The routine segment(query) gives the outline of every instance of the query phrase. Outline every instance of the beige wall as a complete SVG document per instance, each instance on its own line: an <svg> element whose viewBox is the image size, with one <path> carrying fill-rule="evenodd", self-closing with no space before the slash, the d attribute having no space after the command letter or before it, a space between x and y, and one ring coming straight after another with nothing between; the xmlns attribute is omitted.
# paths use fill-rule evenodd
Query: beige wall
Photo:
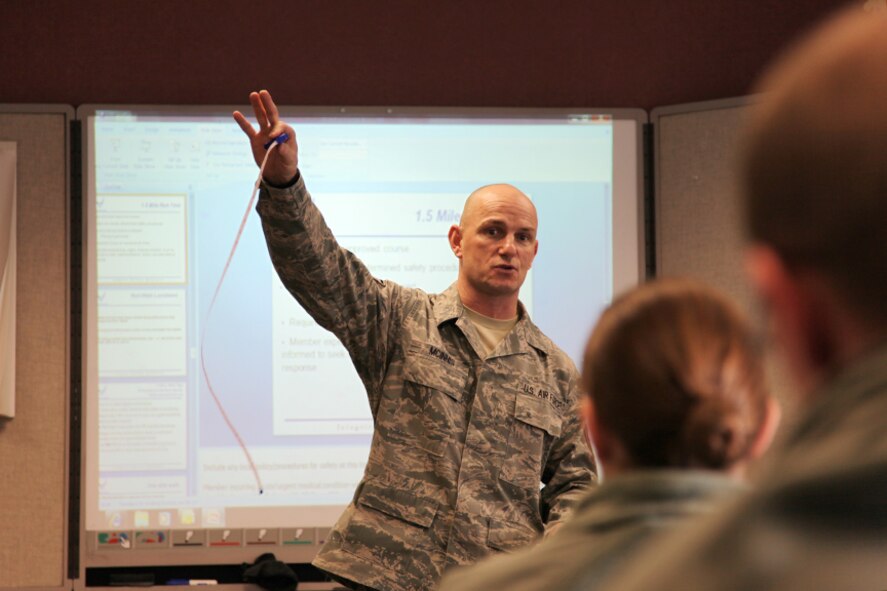
<svg viewBox="0 0 887 591"><path fill-rule="evenodd" d="M693 277L719 287L735 298L758 329L762 341L767 343L768 378L772 389L783 407L783 424L780 432L784 434L796 415L792 386L769 343L767 327L758 304L746 280L743 267L744 240L738 171L739 142L743 121L752 103L751 97L672 106L652 111L651 120L655 126L656 185L655 216L657 275Z"/></svg>
<svg viewBox="0 0 887 591"><path fill-rule="evenodd" d="M0 423L0 547L0 588L49 588L63 585L66 578L66 497L68 406L68 345L67 181L68 175L67 122L63 114L7 113L0 104L0 140L17 142L18 248L16 367L16 418Z"/></svg>

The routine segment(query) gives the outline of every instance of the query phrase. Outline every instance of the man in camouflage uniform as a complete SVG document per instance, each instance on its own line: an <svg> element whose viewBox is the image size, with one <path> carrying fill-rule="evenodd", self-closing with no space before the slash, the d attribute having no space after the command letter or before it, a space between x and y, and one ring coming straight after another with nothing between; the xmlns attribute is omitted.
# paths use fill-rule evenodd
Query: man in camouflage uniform
<svg viewBox="0 0 887 591"><path fill-rule="evenodd" d="M675 539L669 538L633 563L633 572L603 588L632 591L695 590L744 591L887 590L887 228L887 15L855 6L784 58L759 88L767 91L754 108L746 138L743 176L748 223L753 244L748 257L750 277L767 308L787 365L802 390L805 413L761 476L757 490L731 509Z"/></svg>
<svg viewBox="0 0 887 591"><path fill-rule="evenodd" d="M472 562L489 553L522 547L559 523L595 478L594 460L584 440L578 412L577 372L571 360L534 326L518 300L518 291L537 251L535 209L530 200L513 186L485 186L469 196L459 226L451 227L448 240L460 263L457 282L442 294L434 295L374 278L359 259L339 246L310 198L299 171L294 130L281 122L271 96L264 91L250 95L259 125L258 131L238 112L234 116L250 139L257 163L263 161L266 142L286 131L290 139L269 155L258 207L272 260L285 286L319 324L334 333L347 348L367 392L375 428L368 463L352 500L313 563L352 588L400 591L433 589L445 567Z"/></svg>

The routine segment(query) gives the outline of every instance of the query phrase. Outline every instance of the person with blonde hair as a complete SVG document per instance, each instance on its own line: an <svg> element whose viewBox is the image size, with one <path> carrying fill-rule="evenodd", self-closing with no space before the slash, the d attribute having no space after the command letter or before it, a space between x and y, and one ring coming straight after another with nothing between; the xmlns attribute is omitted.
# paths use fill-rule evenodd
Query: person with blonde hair
<svg viewBox="0 0 887 591"><path fill-rule="evenodd" d="M748 324L733 303L715 289L692 281L671 279L649 282L617 298L601 317L587 344L581 380L587 395L582 413L603 468L604 482L578 503L574 513L559 531L533 547L446 574L440 591L595 589L605 578L632 566L635 553L658 535L710 510L744 490L742 481L749 463L766 450L778 422L779 411L766 386L761 357Z"/></svg>

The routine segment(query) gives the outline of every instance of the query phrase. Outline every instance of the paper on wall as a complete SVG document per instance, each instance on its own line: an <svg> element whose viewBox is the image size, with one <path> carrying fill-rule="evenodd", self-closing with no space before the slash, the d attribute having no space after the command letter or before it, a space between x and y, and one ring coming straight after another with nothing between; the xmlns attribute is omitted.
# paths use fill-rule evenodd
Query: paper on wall
<svg viewBox="0 0 887 591"><path fill-rule="evenodd" d="M17 151L15 142L0 142L0 416L12 418L15 413L16 301L16 170Z"/></svg>

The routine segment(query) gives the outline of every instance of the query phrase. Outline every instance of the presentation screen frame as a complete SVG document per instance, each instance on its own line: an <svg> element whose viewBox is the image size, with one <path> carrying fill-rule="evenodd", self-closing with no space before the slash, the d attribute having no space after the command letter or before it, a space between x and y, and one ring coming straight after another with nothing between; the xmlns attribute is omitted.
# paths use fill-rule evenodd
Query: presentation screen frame
<svg viewBox="0 0 887 591"><path fill-rule="evenodd" d="M269 545L250 544L259 533L271 528L242 529L239 543L224 547L209 547L222 528L195 525L192 545L182 543L187 527L173 527L166 530L166 540L157 540L158 527L139 529L129 524L117 528L110 522L101 531L88 527L88 499L95 497L99 471L86 455L97 447L98 411L96 407L98 370L96 334L90 327L97 317L95 222L96 218L93 121L104 112L132 113L140 117L181 115L186 118L203 116L229 121L232 128L237 128L230 113L238 109L249 117L253 114L250 106L98 105L82 105L75 116L82 124L83 184L83 305L82 364L83 386L81 505L81 568L211 564L235 564L252 560L263 551L273 551L279 559L292 563L310 563L330 528L317 526L304 528L311 533L305 544L286 544L284 540L301 534L297 524L282 524ZM390 120L435 121L514 120L589 123L595 118L608 117L614 128L612 228L623 228L622 234L615 236L612 291L614 295L645 280L644 126L648 123L648 113L639 109L535 109L424 107L310 107L280 106L281 118L294 126L298 137L300 124L333 120L381 121ZM242 184L244 205L255 176L247 176ZM544 237L545 219L541 219L540 244L557 240L556 236ZM126 533L126 538L109 545L108 534ZM331 510L330 526L344 505ZM305 175L310 190L314 176L306 170ZM248 153L247 140L243 137L242 151ZM307 153L302 160L309 163ZM152 534L140 538L139 533Z"/></svg>

